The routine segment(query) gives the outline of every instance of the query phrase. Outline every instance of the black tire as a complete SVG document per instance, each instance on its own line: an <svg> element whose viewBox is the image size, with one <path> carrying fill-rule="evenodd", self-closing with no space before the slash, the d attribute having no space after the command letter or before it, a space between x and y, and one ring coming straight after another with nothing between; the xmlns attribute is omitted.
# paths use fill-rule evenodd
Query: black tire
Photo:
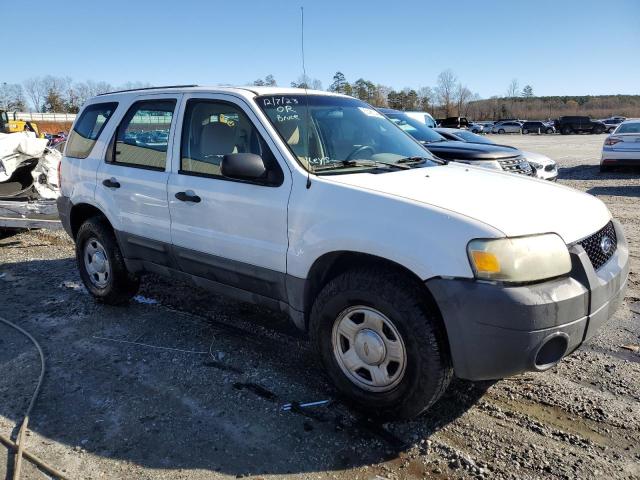
<svg viewBox="0 0 640 480"><path fill-rule="evenodd" d="M76 237L76 258L80 275L83 282L89 293L99 301L112 305L120 305L128 302L138 291L140 282L138 276L128 271L114 233L112 229L103 218L97 216L89 219L82 224ZM93 283L87 270L84 258L86 243L95 238L104 248L110 267L110 274L104 287L98 287Z"/></svg>
<svg viewBox="0 0 640 480"><path fill-rule="evenodd" d="M599 127L595 127L592 132L595 134L603 134L605 131L603 127L597 126Z"/></svg>
<svg viewBox="0 0 640 480"><path fill-rule="evenodd" d="M522 132L522 134L526 135L529 134L529 130L527 129L523 129Z"/></svg>
<svg viewBox="0 0 640 480"><path fill-rule="evenodd" d="M546 134L552 134L554 133L554 129L552 128L547 128L546 130Z"/></svg>
<svg viewBox="0 0 640 480"><path fill-rule="evenodd" d="M562 128L561 133L564 135L568 135L572 133L573 133L573 131L571 127L567 126L563 127Z"/></svg>
<svg viewBox="0 0 640 480"><path fill-rule="evenodd" d="M613 128L609 128L607 131L607 133L613 133L615 129L615 127L611 127Z"/></svg>
<svg viewBox="0 0 640 480"><path fill-rule="evenodd" d="M503 129L499 129L498 132L498 134L505 134L505 130Z"/></svg>
<svg viewBox="0 0 640 480"><path fill-rule="evenodd" d="M310 335L320 358L329 376L339 391L355 403L358 408L381 420L413 418L427 409L440 398L448 386L453 374L446 336L437 311L425 299L424 291L403 273L389 269L371 267L350 270L336 277L325 286L315 300L310 317ZM390 390L382 392L368 391L352 382L339 365L334 352L332 338L334 324L345 309L359 305L375 309L382 313L393 323L404 343L406 352L406 367L399 383Z"/></svg>

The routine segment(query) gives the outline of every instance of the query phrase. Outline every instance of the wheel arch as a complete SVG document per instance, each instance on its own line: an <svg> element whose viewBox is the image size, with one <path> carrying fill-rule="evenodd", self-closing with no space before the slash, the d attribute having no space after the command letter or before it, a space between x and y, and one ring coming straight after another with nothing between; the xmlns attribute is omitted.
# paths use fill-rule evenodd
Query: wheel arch
<svg viewBox="0 0 640 480"><path fill-rule="evenodd" d="M88 219L95 216L101 216L107 223L113 229L111 222L108 219L105 213L96 206L86 203L80 203L71 207L70 218L70 222L72 237L75 241L80 226Z"/></svg>
<svg viewBox="0 0 640 480"><path fill-rule="evenodd" d="M331 280L347 270L358 267L372 267L385 268L399 272L415 283L424 295L424 299L436 312L442 323L442 330L446 333L439 308L432 294L423 280L414 272L407 267L392 260L371 254L354 251L344 250L325 253L314 261L304 282L303 301L303 310L305 314L305 327L308 327L309 315L315 299L324 286Z"/></svg>

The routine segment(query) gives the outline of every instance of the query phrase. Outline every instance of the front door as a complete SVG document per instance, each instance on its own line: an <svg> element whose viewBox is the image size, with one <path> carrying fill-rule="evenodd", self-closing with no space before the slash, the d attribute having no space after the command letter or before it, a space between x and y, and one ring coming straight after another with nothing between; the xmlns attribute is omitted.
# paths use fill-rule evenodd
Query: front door
<svg viewBox="0 0 640 480"><path fill-rule="evenodd" d="M188 273L278 300L285 298L284 283L288 243L287 220L287 209L291 183L290 173L254 112L241 99L228 95L196 95L185 96L181 123L182 129L179 146L174 147L176 158L168 184L168 198L171 217L171 234L174 252L180 268ZM269 181L252 183L235 180L222 176L220 167L224 154L253 153L262 156L269 172Z"/></svg>

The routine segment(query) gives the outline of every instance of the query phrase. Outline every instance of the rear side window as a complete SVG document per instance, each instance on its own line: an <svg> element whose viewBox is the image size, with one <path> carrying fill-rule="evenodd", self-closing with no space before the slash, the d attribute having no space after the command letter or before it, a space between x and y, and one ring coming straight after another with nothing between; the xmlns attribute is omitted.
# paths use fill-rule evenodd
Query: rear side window
<svg viewBox="0 0 640 480"><path fill-rule="evenodd" d="M94 104L86 107L74 125L73 129L66 143L65 155L69 157L79 158L83 159L88 157L99 136L117 107L117 102Z"/></svg>
<svg viewBox="0 0 640 480"><path fill-rule="evenodd" d="M111 161L117 164L159 170L165 170L170 129L176 103L172 98L165 100L140 101L133 104L125 115L117 129L114 148Z"/></svg>

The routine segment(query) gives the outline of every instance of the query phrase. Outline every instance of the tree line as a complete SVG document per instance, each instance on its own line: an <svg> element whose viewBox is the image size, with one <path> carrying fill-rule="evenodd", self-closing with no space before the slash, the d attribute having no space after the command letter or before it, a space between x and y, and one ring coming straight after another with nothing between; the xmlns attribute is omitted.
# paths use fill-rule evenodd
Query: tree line
<svg viewBox="0 0 640 480"><path fill-rule="evenodd" d="M475 120L495 120L501 118L547 119L565 115L588 115L598 119L612 115L640 117L640 96L622 95L590 96L535 96L532 85L526 85L521 88L518 79L511 80L502 96L494 96L484 100L474 93L459 79L453 70L447 69L439 74L433 86L394 88L361 77L350 82L340 70L335 73L327 90L352 96L378 107L385 107L408 111L426 111L438 118L454 116L463 116ZM0 109L11 111L28 111L66 113L77 113L87 99L99 94L117 90L148 87L152 84L141 82L130 82L116 86L100 81L76 82L69 78L47 75L25 79L21 84L0 83ZM323 90L322 81L303 75L289 83L293 87ZM271 74L249 83L258 86L278 86L275 77Z"/></svg>
<svg viewBox="0 0 640 480"><path fill-rule="evenodd" d="M47 75L45 76L28 78L20 84L0 83L0 109L10 111L27 111L65 113L77 113L84 103L90 98L94 96L116 90L150 87L151 84L143 82L128 82L122 85L115 86L107 82L90 80L83 82L75 82L70 78Z"/></svg>

